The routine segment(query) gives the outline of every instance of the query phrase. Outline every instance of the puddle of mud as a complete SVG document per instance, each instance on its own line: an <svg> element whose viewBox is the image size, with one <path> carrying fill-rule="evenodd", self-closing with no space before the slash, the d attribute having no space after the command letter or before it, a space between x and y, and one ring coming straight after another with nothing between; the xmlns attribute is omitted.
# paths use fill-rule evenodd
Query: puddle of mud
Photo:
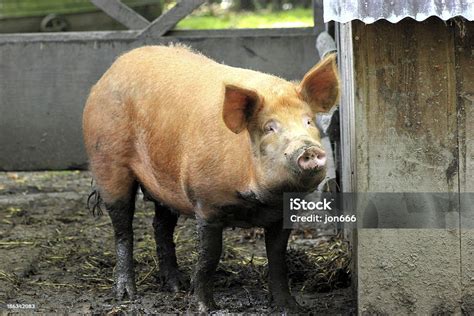
<svg viewBox="0 0 474 316"><path fill-rule="evenodd" d="M157 266L152 229L153 205L139 199L134 224L137 286L140 298L133 302L116 302L110 293L113 281L114 254L112 228L108 216L92 217L86 209L85 203L90 187L90 175L86 172L56 172L0 173L0 308L5 311L6 304L35 304L35 312L52 313L105 313L119 314L123 312L156 313L182 313L193 309L191 297L186 293L173 294L163 291L157 276ZM293 292L300 303L306 306L315 314L351 314L354 310L354 298L348 282L349 278L347 268L349 259L347 244L336 238L300 241L313 233L300 231L293 234L289 254L290 275ZM266 263L262 230L227 229L225 233L225 249L216 276L216 301L224 309L220 312L240 313L269 313L268 302L268 292L265 281ZM195 261L194 224L193 219L181 219L176 234L178 259L183 270L190 276Z"/></svg>

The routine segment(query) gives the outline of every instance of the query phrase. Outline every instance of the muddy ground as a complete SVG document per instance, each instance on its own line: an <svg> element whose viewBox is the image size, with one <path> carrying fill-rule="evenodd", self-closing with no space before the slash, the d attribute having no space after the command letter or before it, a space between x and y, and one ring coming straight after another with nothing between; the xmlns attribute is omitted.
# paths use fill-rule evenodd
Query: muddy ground
<svg viewBox="0 0 474 316"><path fill-rule="evenodd" d="M163 290L157 275L158 270L152 230L153 205L139 198L134 222L136 274L139 299L135 301L115 301L111 292L113 281L114 253L112 229L108 216L93 217L87 209L85 202L90 189L90 175L86 172L68 171L57 172L0 173L0 311L5 312L18 312L119 314L123 312L154 313L183 313L195 310L191 296L187 293L171 294ZM289 264L292 289L298 301L314 314L335 315L346 315L354 312L354 300L349 284L349 260L347 243L322 231L295 231L290 242ZM216 300L223 313L269 313L273 311L268 303L268 292L265 281L266 261L261 230L227 229L225 233L223 256L216 275ZM178 259L183 270L190 276L196 257L194 219L181 219L176 235ZM10 304L34 304L34 309L12 309ZM16 305L16 307L33 307L30 305Z"/></svg>

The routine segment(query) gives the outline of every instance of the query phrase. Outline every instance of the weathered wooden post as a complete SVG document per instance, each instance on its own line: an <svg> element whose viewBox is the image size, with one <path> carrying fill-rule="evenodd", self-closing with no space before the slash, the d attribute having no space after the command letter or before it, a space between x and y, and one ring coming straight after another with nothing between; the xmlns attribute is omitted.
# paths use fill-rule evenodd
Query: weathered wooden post
<svg viewBox="0 0 474 316"><path fill-rule="evenodd" d="M437 3L427 0L419 0L411 7L402 7L402 2L350 1L325 1L325 19L339 21L339 61L344 88L341 103L343 166L343 189L347 192L357 192L360 200L368 197L361 192L380 192L391 193L387 201L377 194L375 203L358 207L358 229L353 241L356 250L355 267L359 313L380 314L433 314L474 312L474 268L474 235L472 221L474 217L470 200L463 192L472 192L474 188L474 146L474 114L472 98L474 91L474 5L468 1ZM415 201L423 211L415 213L409 201ZM465 18L451 19L459 15ZM416 17L417 21L407 17Z"/></svg>

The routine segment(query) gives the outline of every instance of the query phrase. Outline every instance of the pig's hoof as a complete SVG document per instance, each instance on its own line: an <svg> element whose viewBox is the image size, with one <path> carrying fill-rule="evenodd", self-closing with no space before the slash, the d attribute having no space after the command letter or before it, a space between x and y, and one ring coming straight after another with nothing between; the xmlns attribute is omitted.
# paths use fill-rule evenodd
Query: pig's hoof
<svg viewBox="0 0 474 316"><path fill-rule="evenodd" d="M216 301L212 300L208 302L200 301L197 302L198 310L199 313L204 313L206 314L212 311L216 310L220 309L219 308L215 302Z"/></svg>
<svg viewBox="0 0 474 316"><path fill-rule="evenodd" d="M161 273L160 278L165 287L169 290L176 293L176 292L188 290L189 288L190 282L188 277L180 271L176 270L173 271L165 273Z"/></svg>
<svg viewBox="0 0 474 316"><path fill-rule="evenodd" d="M136 288L135 283L133 279L119 278L118 279L114 289L117 300L123 300L127 295L130 300L134 300L136 297Z"/></svg>
<svg viewBox="0 0 474 316"><path fill-rule="evenodd" d="M285 314L299 314L305 312L306 310L303 306L299 305L295 299L291 296L290 296L283 298L275 300L274 300L273 304L278 312L281 312Z"/></svg>
<svg viewBox="0 0 474 316"><path fill-rule="evenodd" d="M183 291L188 289L190 284L189 278L181 272L180 271L176 271L176 273L171 274L166 281L167 284L171 291L176 292Z"/></svg>

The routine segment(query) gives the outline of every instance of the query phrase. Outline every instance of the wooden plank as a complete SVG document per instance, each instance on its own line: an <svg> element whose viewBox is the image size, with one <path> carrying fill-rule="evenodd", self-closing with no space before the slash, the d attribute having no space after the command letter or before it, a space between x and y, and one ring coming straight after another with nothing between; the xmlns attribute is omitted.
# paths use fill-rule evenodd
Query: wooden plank
<svg viewBox="0 0 474 316"><path fill-rule="evenodd" d="M355 192L357 188L355 187L356 179L354 178L357 174L357 167L355 159L356 155L355 130L355 97L354 93L355 89L353 49L352 32L352 22L342 24L338 24L337 29L338 51L337 49L340 78L342 85L342 90L340 96L340 105L339 109L341 126L341 171L340 169L341 177L342 192ZM351 245L352 252L351 271L358 271L358 236L356 228L352 230L344 229L344 235ZM352 274L352 287L353 293L357 294L358 290L358 281L357 272Z"/></svg>
<svg viewBox="0 0 474 316"><path fill-rule="evenodd" d="M197 8L205 2L205 0L181 0L172 8L168 11L163 14L154 21L146 28L142 31L141 36L153 36L155 37L162 36L170 30L181 20L191 13Z"/></svg>
<svg viewBox="0 0 474 316"><path fill-rule="evenodd" d="M325 26L323 14L323 0L312 0L313 8L313 17L314 27L318 32L322 31L326 29Z"/></svg>
<svg viewBox="0 0 474 316"><path fill-rule="evenodd" d="M456 19L454 25L456 50L455 61L456 73L458 109L458 133L459 155L459 174L461 209L461 256L462 260L461 265L463 290L462 301L463 311L465 315L474 315L474 203L474 87L474 22L470 22L460 19Z"/></svg>
<svg viewBox="0 0 474 316"><path fill-rule="evenodd" d="M459 160L460 192L474 192L474 49L474 22L470 22L460 19L456 19L454 25L456 37L455 57L456 79L457 84L456 89L458 117L459 149Z"/></svg>
<svg viewBox="0 0 474 316"><path fill-rule="evenodd" d="M144 29L151 23L143 17L132 9L123 3L119 0L91 0L92 3L103 11L108 15L128 28L133 30Z"/></svg>
<svg viewBox="0 0 474 316"><path fill-rule="evenodd" d="M368 26L359 21L353 21L353 31L355 87L353 94L355 99L356 163L356 186L358 192L420 192L427 192L452 193L452 203L445 209L427 209L420 213L408 212L403 202L391 205L392 213L386 209L376 208L371 213L361 206L358 210L358 222L365 223L369 220L375 223L374 227L391 217L402 227L427 227L423 229L395 229L383 228L358 230L358 314L386 314L391 315L420 314L461 313L459 301L461 297L461 267L460 232L456 229L436 229L436 227L459 227L458 178L457 167L458 161L456 87L454 63L454 38L452 30L442 20L431 18L422 23L407 19L395 24L382 20Z"/></svg>
<svg viewBox="0 0 474 316"><path fill-rule="evenodd" d="M316 37L320 32L311 27L300 27L298 28L282 28L260 29L251 28L247 29L222 29L200 30L171 30L165 34L166 36L187 37L185 38L196 37L207 37L205 38L215 37L279 37L283 36L288 37L306 35L313 35L316 39Z"/></svg>
<svg viewBox="0 0 474 316"><path fill-rule="evenodd" d="M59 14L88 13L98 11L94 5L90 0L1 0L0 3L1 8L0 19L35 17L43 17L51 13ZM164 0L123 0L123 3L133 8L134 7L155 6L160 4Z"/></svg>
<svg viewBox="0 0 474 316"><path fill-rule="evenodd" d="M422 23L407 20L394 25L386 21L369 25L360 25L354 37L355 54L358 60L355 64L355 70L357 86L356 94L356 123L358 150L358 169L357 186L359 191L378 192L458 192L456 163L457 165L457 130L454 63L454 39L452 33L443 22L435 19L430 19Z"/></svg>
<svg viewBox="0 0 474 316"><path fill-rule="evenodd" d="M130 30L126 31L107 31L85 32L42 33L36 33L0 34L0 45L10 43L56 42L65 42L90 41L131 40L135 40L141 32L137 30ZM249 37L253 38L258 37L264 39L270 37L274 37L278 38L285 37L291 38L295 37L308 36L316 37L319 33L309 26L302 28L286 28L264 29L245 29L211 30L173 30L166 33L167 37L174 37L184 39L220 38L236 38Z"/></svg>
<svg viewBox="0 0 474 316"><path fill-rule="evenodd" d="M342 168L341 172L342 184L342 192L353 192L357 190L355 186L357 173L355 139L355 86L353 58L352 26L350 22L348 23L340 24L339 35L339 40L338 59L341 79L342 85L340 104L341 140L341 146Z"/></svg>

